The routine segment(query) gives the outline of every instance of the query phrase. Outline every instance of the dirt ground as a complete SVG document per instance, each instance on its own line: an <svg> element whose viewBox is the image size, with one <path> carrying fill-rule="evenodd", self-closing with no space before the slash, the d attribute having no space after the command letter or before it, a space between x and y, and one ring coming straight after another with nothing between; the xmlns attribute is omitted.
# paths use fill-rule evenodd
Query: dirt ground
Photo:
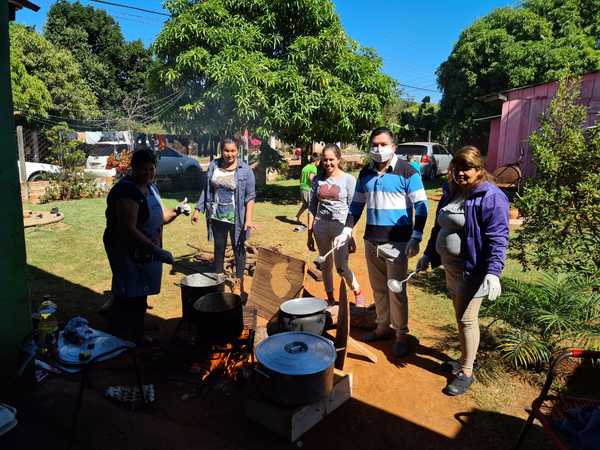
<svg viewBox="0 0 600 450"><path fill-rule="evenodd" d="M398 362L391 354L391 341L373 345L379 359L376 365L351 354L344 369L353 375L353 398L301 438L301 446L308 449L336 448L379 449L503 449L512 447L524 422L525 410L537 393L537 389L522 383L513 392L513 398L506 398L500 411L483 410L470 396L454 398L441 393L448 379L439 371L440 362L448 357L435 349L432 342L419 336L435 335L436 331L414 314L410 320L411 333L421 341L413 355ZM143 411L132 412L103 398L103 389L111 384L134 383L131 360L125 356L98 366L91 373L91 387L86 389L74 448L87 449L141 450L186 449L287 449L295 446L247 419L244 412L244 401L248 386L219 381L214 382L199 395L195 396L197 377L186 373L190 359L173 357L179 350L171 347L166 354L148 354L142 361L144 383L154 383L157 401ZM13 402L20 410L20 425L0 440L0 448L7 450L42 448L53 449L65 448L79 380L78 376L48 378L25 396L14 395ZM162 342L167 342L181 314L179 288L174 284L182 275L165 273L161 301L153 298L148 325L159 332ZM359 252L351 257L351 264L367 296L371 298L364 257L359 246ZM538 428L532 431L525 449L550 448ZM321 284L307 276L306 289L317 296L324 294ZM352 330L352 336L360 337L362 330Z"/></svg>

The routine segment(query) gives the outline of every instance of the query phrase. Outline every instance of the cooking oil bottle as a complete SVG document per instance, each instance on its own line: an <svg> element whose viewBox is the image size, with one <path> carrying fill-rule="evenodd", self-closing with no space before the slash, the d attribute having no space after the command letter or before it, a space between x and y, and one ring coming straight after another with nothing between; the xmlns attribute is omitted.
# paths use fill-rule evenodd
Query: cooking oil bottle
<svg viewBox="0 0 600 450"><path fill-rule="evenodd" d="M47 300L41 303L38 309L39 322L38 327L38 347L43 352L51 352L55 351L57 346L58 332L57 306L54 302Z"/></svg>

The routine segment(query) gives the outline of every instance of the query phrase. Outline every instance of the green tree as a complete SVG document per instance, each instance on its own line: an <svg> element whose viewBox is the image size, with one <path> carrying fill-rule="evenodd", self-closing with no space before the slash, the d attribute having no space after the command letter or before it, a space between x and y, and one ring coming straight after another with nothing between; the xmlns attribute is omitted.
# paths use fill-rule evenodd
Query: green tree
<svg viewBox="0 0 600 450"><path fill-rule="evenodd" d="M25 70L30 79L17 81L15 87L15 103L19 109L26 112L44 115L50 113L67 118L79 117L86 118L97 117L98 113L96 97L82 77L80 68L73 56L68 50L58 48L34 31L24 26L11 23L10 28L11 47L13 66L13 80L18 80ZM42 84L48 93L51 104L45 103L43 108L38 107L46 96ZM32 88L28 90L21 89L23 84ZM36 92L30 95L26 92ZM36 101L36 95L41 99Z"/></svg>
<svg viewBox="0 0 600 450"><path fill-rule="evenodd" d="M273 133L289 143L308 144L314 140L333 141L351 141L381 120L383 108L393 92L393 81L381 72L381 61L373 51L361 47L346 35L330 0L208 0L201 2L182 0L172 0L165 3L173 16L152 45L159 62L153 75L155 83L165 85L174 92L184 92L178 107L167 116L176 128L183 131L201 130L214 135L230 134L246 126L264 137Z"/></svg>
<svg viewBox="0 0 600 450"><path fill-rule="evenodd" d="M103 10L83 5L78 2L71 3L65 0L59 0L50 7L44 31L45 37L57 46L71 50L83 67L83 75L98 97L101 109L105 111L121 111L121 101L124 95L145 89L147 68L152 64L150 50L145 49L141 41L126 42L119 25L110 15Z"/></svg>
<svg viewBox="0 0 600 450"><path fill-rule="evenodd" d="M447 60L437 69L438 83L443 92L440 114L443 118L453 141L457 143L469 143L487 132L488 124L473 122L475 118L498 113L497 106L479 101L481 96L531 84L559 79L569 73L583 74L600 68L600 53L597 39L600 21L600 3L595 1L571 0L531 0L523 2L521 7L499 9L479 20L463 31Z"/></svg>
<svg viewBox="0 0 600 450"><path fill-rule="evenodd" d="M52 107L52 98L46 86L42 80L29 72L23 63L24 57L22 49L18 46L12 45L10 50L11 52L11 79L13 102L15 111L26 111L31 114L46 117L49 111Z"/></svg>
<svg viewBox="0 0 600 450"><path fill-rule="evenodd" d="M600 130L596 127L586 131L584 127L587 117L587 107L576 104L580 94L580 80L562 80L557 93L551 102L538 130L530 137L530 147L537 170L536 177L528 179L516 204L524 217L523 227L519 231L515 244L524 267L532 266L539 269L566 272L576 271L598 276L600 272L600 165Z"/></svg>

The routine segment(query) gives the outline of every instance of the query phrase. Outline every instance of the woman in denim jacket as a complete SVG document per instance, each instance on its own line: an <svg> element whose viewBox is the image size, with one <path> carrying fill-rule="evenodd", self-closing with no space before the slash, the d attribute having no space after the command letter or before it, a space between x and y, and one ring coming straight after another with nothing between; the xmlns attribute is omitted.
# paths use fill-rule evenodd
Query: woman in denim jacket
<svg viewBox="0 0 600 450"><path fill-rule="evenodd" d="M206 213L208 228L208 239L214 241L214 270L221 275L224 271L224 261L228 235L230 238L235 258L236 276L240 284L240 292L244 294L243 279L246 260L245 242L249 237L251 230L256 228L253 222L253 212L256 194L254 173L249 165L238 159L238 150L236 142L230 138L222 141L222 157L211 162L206 175L203 188L192 218L193 223L198 222L199 213Z"/></svg>
<svg viewBox="0 0 600 450"><path fill-rule="evenodd" d="M473 367L480 339L478 315L483 299L495 300L501 294L500 276L503 269L509 239L508 216L509 207L507 197L492 181L485 169L479 150L471 145L459 150L452 159L448 185L444 189L444 194L438 206L435 225L423 256L417 264L417 271L426 270L431 262L432 268L442 264L445 270L446 284L453 301L459 333L461 353L460 361L448 361L442 368L455 375L444 391L451 395L460 395L467 391L474 380Z"/></svg>

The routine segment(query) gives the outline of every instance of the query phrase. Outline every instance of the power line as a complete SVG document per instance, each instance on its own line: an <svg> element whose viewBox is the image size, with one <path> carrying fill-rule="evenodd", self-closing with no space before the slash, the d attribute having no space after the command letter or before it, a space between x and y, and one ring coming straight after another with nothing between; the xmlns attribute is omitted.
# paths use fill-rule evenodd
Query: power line
<svg viewBox="0 0 600 450"><path fill-rule="evenodd" d="M408 89L412 89L417 90L430 92L437 93L439 94L440 92L436 90L426 88L422 87L414 86L406 84L398 83L399 86L404 87Z"/></svg>
<svg viewBox="0 0 600 450"><path fill-rule="evenodd" d="M112 2L104 0L90 0L90 1L103 4L124 8L140 11L152 14L164 16L169 17L173 17L169 14L158 11L141 8L129 5Z"/></svg>

